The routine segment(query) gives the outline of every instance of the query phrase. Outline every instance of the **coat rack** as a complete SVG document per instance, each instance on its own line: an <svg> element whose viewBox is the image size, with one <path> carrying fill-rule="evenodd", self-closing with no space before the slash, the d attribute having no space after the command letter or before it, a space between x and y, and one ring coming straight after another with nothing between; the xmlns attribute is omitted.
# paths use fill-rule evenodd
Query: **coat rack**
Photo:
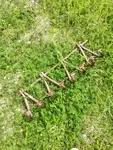
<svg viewBox="0 0 113 150"><path fill-rule="evenodd" d="M59 88L67 89L66 88L65 81L68 80L71 82L74 82L75 80L75 73L74 71L77 70L81 72L83 72L87 70L89 68L86 66L93 66L95 63L95 58L97 57L101 57L103 56L103 52L101 50L95 51L97 52L92 51L84 46L87 42L87 40L81 44L77 44L77 48L75 49L66 56L58 63L53 66L46 72L42 72L39 74L39 78L34 82L30 85L32 86L36 85L39 81L42 81L42 85L43 83L47 91L47 93L43 95L43 96L40 100L36 98L23 89L20 89L19 92L20 94L23 98L25 103L26 109L25 113L23 114L30 118L33 118L33 115L30 108L28 101L29 98L31 100L36 104L34 105L42 108L46 108L45 104L44 103L44 99L48 97L53 97L55 94L54 90L50 88L50 83L53 84ZM72 72L70 73L67 68L67 65L65 63L66 59L67 59L78 50L78 48L85 60L85 63L83 63L79 66L74 68L76 69ZM66 77L62 80L64 81L59 82L55 80L49 76L49 73L57 68L61 64L66 74ZM85 52L87 52L91 54L90 58L89 56L88 58Z"/></svg>

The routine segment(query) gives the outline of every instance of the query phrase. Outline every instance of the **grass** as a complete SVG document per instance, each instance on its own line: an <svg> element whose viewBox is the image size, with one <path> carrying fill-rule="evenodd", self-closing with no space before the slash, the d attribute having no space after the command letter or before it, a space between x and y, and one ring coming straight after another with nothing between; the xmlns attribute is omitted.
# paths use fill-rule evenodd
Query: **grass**
<svg viewBox="0 0 113 150"><path fill-rule="evenodd" d="M57 1L50 0L34 1L36 2L26 0L16 1L7 1L1 1L0 14L0 43L0 112L0 140L1 138L0 147L1 150L32 150L70 150L75 147L81 150L113 150L113 101L112 103L113 95L113 48L113 2L109 0L92 1L88 0L76 1L72 0L64 1L57 0ZM95 66L88 69L86 73L76 72L76 82L73 84L67 81L68 90L57 89L56 95L53 102L49 99L45 99L46 109L42 109L35 107L30 103L34 117L31 121L22 116L24 109L23 104L23 100L20 96L18 91L22 86L29 92L37 97L41 97L41 92L42 88L37 83L34 87L29 86L37 79L37 75L42 71L46 71L51 66L58 62L57 53L59 53L63 56L72 51L78 41L84 41L88 39L87 47L90 47L93 51L102 48L104 52L104 57L96 60ZM60 67L54 72L50 73L50 76L58 80L64 74ZM78 52L68 60L74 64L79 64L82 60Z"/></svg>

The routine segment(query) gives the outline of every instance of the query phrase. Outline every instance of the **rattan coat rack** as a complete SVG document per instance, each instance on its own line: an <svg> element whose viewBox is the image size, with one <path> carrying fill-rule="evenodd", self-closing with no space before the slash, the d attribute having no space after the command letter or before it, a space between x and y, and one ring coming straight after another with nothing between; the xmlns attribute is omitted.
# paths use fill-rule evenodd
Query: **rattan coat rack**
<svg viewBox="0 0 113 150"><path fill-rule="evenodd" d="M86 71L89 68L86 66L93 66L95 62L95 58L98 57L102 57L103 55L103 54L102 50L95 51L95 52L89 49L84 46L87 42L87 40L81 44L77 44L77 48L76 48L66 56L58 63L53 66L46 72L42 72L39 74L39 78L34 82L30 85L33 86L39 82L40 81L44 81L41 83L43 83L45 87L47 92L45 95L45 92L43 96L40 100L36 98L23 89L20 89L19 92L23 98L25 103L26 110L23 114L30 118L33 118L33 113L32 115L31 109L28 102L28 99L30 99L36 104L34 105L42 108L46 108L45 104L44 103L44 99L48 97L53 97L55 93L53 89L51 89L49 83L53 84L60 88L67 88L65 84L65 81L68 80L71 82L74 82L75 80L75 70L82 72ZM85 62L84 62L79 66L77 68L76 66L74 71L70 73L68 70L66 65L65 64L66 59L68 58L78 50L79 48L79 52L80 51L84 58ZM49 73L55 69L60 65L58 64L61 64L67 76L65 77L63 81L59 82L58 82L49 76ZM85 52L87 52L91 54L90 58L89 56L88 58Z"/></svg>

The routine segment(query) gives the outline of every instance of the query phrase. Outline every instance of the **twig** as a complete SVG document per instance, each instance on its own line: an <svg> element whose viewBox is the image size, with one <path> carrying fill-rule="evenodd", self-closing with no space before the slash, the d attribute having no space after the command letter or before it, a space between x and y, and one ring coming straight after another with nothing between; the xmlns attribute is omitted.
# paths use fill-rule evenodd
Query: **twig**
<svg viewBox="0 0 113 150"><path fill-rule="evenodd" d="M36 103L36 105L42 108L45 108L45 104L42 102L36 99L32 96L26 92L22 89L22 92L29 98Z"/></svg>
<svg viewBox="0 0 113 150"><path fill-rule="evenodd" d="M41 75L48 80L54 84L63 88L66 88L66 86L62 83L63 84L59 83L48 76L42 72L41 71Z"/></svg>
<svg viewBox="0 0 113 150"><path fill-rule="evenodd" d="M79 43L78 45L77 43L77 45L84 57L87 63L89 64L89 61L82 48Z"/></svg>
<svg viewBox="0 0 113 150"><path fill-rule="evenodd" d="M72 76L67 69L63 61L61 61L61 65L62 64L67 75L70 81L73 82L74 80L74 75Z"/></svg>
<svg viewBox="0 0 113 150"><path fill-rule="evenodd" d="M85 47L81 44L80 43L81 48L85 50L98 57L100 56L96 53Z"/></svg>
<svg viewBox="0 0 113 150"><path fill-rule="evenodd" d="M30 106L29 105L26 97L22 91L20 89L19 91L21 95L24 99L24 100L26 107L27 110L26 111L24 114L30 118L34 117L33 116L33 115L30 110Z"/></svg>
<svg viewBox="0 0 113 150"><path fill-rule="evenodd" d="M42 73L40 73L40 77L43 79L44 83L45 86L48 92L48 94L46 95L53 97L54 96L54 92L49 86L47 82L44 78Z"/></svg>
<svg viewBox="0 0 113 150"><path fill-rule="evenodd" d="M86 41L85 41L81 44L82 46L86 44L88 41L87 39Z"/></svg>

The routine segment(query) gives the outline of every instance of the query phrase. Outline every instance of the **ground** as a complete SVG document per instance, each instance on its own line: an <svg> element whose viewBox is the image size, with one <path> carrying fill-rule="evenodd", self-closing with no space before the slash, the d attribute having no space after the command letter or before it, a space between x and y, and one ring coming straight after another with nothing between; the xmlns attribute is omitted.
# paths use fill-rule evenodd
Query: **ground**
<svg viewBox="0 0 113 150"><path fill-rule="evenodd" d="M76 148L80 150L113 150L113 71L113 1L109 0L92 1L88 0L77 1L73 0L62 1L38 0L14 0L10 1L6 0L7 1L0 1L1 5L0 10L0 77L0 140L0 149L11 150L71 150L72 148ZM30 120L22 115L25 109L23 99L19 93L19 89L23 88L33 95L37 97L41 98L43 90L38 83L32 86L32 83L37 80L38 76L41 71L45 71L59 61L59 53L61 57L66 55L73 50L78 42L83 42L88 39L86 46L93 50L103 49L104 57L96 59L96 63L93 67L89 67L87 71L83 73L76 71L75 81L73 84L69 82L66 83L68 88L64 90L60 88L52 87L56 89L56 94L54 99L45 98L46 109L43 109L36 107L29 101L33 115L33 119ZM83 60L78 50L73 56L68 59L69 67L72 70L71 64L78 66ZM64 73L60 66L56 71L48 74L58 80L63 77Z"/></svg>

